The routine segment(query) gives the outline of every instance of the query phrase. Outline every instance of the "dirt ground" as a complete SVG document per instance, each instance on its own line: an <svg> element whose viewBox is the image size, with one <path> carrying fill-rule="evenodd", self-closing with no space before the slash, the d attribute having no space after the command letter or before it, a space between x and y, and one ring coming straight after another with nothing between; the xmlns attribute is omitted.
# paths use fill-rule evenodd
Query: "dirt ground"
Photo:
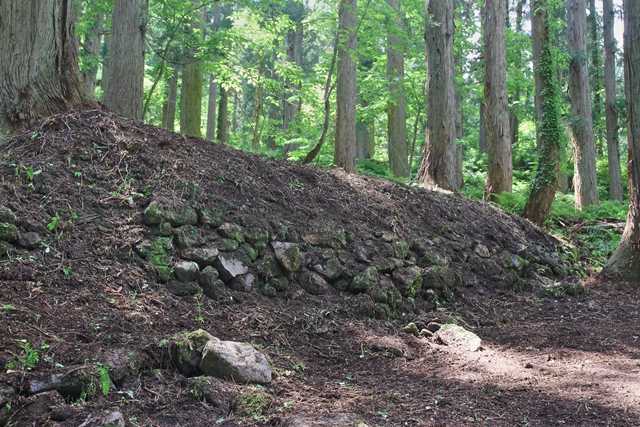
<svg viewBox="0 0 640 427"><path fill-rule="evenodd" d="M321 425L344 425L336 415L360 418L369 426L556 425L640 425L639 289L593 283L582 296L547 297L536 286L516 291L503 283L500 269L477 255L478 242L495 256L503 251L529 253L544 275L568 273L557 258L557 242L540 229L487 205L445 194L431 193L370 179L290 165L279 161L259 161L253 156L179 137L147 126L136 126L98 111L59 116L10 143L0 156L0 202L18 213L20 230L35 231L45 236L45 245L35 251L19 251L0 262L0 384L9 384L20 393L11 403L9 425L79 426L103 411L120 411L130 426L286 425L293 416L325 421ZM144 267L130 260L133 245L145 234L139 216L151 197L175 198L193 192L225 208L230 218L245 226L272 226L274 222L296 229L343 228L356 237L389 231L406 238L437 239L442 255L463 272L465 283L446 304L396 320L372 320L355 312L358 296L336 291L318 296L296 291L275 298L230 290L220 299L173 295L149 277ZM262 388L243 387L245 392L265 392L269 401L251 414L225 413L191 396L185 377L156 365L141 370L104 396L68 401L59 412L36 411L25 388L34 380L98 361L105 352L116 349L148 353L153 345L173 334L201 328L222 339L251 342L268 356L274 368L274 382ZM422 327L430 322L455 323L475 332L482 340L481 350L468 352L401 331L410 320ZM26 343L38 352L39 361L29 370L9 369L7 363L24 355ZM54 234L46 231L54 216L61 220Z"/></svg>

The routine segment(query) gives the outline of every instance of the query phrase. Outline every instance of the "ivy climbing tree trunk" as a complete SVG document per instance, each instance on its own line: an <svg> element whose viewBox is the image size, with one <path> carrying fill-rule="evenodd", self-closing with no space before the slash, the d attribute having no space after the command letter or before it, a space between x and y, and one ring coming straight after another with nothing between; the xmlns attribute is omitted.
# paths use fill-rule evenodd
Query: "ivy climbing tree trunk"
<svg viewBox="0 0 640 427"><path fill-rule="evenodd" d="M485 73L484 96L484 128L488 152L488 173L485 194L488 199L492 199L496 194L512 191L512 146L510 126L510 118L507 95L506 76L505 16L508 12L504 0L486 0L483 13L484 33Z"/></svg>
<svg viewBox="0 0 640 427"><path fill-rule="evenodd" d="M585 34L586 26L586 5L585 0L567 0L567 24L568 45L570 53L569 91L571 102L572 117L570 121L574 148L574 180L576 207L581 209L598 203L596 159L596 154L593 127L592 104L587 63L587 47Z"/></svg>
<svg viewBox="0 0 640 427"><path fill-rule="evenodd" d="M561 129L559 99L559 91L556 80L557 76L552 35L550 27L550 15L552 11L549 4L549 0L532 0L532 24L533 56L535 75L536 133L538 152L538 166L523 215L536 224L542 225L551 208L558 184L558 176L560 172L560 151Z"/></svg>
<svg viewBox="0 0 640 427"><path fill-rule="evenodd" d="M615 15L613 5L613 0L603 0L603 7L604 49L604 77L606 112L606 133L608 160L609 192L610 199L622 201L623 197L623 190L621 174L620 157L618 134L618 115L616 101L616 40L614 36L614 25Z"/></svg>
<svg viewBox="0 0 640 427"><path fill-rule="evenodd" d="M108 83L103 102L109 109L126 117L141 120L143 111L144 79L144 50L148 4L147 0L114 0L112 23L112 33L109 46L109 52Z"/></svg>
<svg viewBox="0 0 640 427"><path fill-rule="evenodd" d="M77 63L77 47L74 39L71 0L43 0L28 2L21 0L1 0L0 5L0 40L7 41L0 50L0 134L13 132L22 126L40 118L67 110L84 102L86 98L81 82L79 69Z"/></svg>
<svg viewBox="0 0 640 427"><path fill-rule="evenodd" d="M356 34L357 22L357 0L340 0L339 7L339 22L338 29L339 33L338 52L337 101L336 129L334 159L335 164L348 172L354 172L356 163L356 98L357 94L356 83L356 63L354 58L356 54L357 42Z"/></svg>
<svg viewBox="0 0 640 427"><path fill-rule="evenodd" d="M459 183L457 172L457 165L458 157L456 139L456 108L453 69L453 33L454 29L453 18L453 0L428 1L425 38L426 39L428 70L428 88L427 129L425 133L425 140L422 163L418 175L418 180L427 188L442 188L448 190L457 190Z"/></svg>
<svg viewBox="0 0 640 427"><path fill-rule="evenodd" d="M401 177L409 177L409 172L406 121L406 97L404 85L405 80L404 47L404 20L399 0L386 0L392 12L387 24L387 75L390 99L387 106L388 128L388 155L391 172L395 175Z"/></svg>
<svg viewBox="0 0 640 427"><path fill-rule="evenodd" d="M603 271L604 276L625 280L636 284L640 283L640 2L636 0L624 0L624 20L625 24L624 43L625 88L627 104L629 159L629 192L630 206L626 225L620 245L609 260Z"/></svg>

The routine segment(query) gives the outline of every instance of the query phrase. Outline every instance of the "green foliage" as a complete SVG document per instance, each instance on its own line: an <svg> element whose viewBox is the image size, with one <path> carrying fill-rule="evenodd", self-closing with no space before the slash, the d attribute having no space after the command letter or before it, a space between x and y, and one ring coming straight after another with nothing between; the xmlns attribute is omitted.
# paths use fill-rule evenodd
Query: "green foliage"
<svg viewBox="0 0 640 427"><path fill-rule="evenodd" d="M18 340L18 344L20 348L20 353L6 365L8 369L17 369L29 371L35 368L40 361L40 356L42 351L46 351L49 347L45 342L39 347L34 347L28 340Z"/></svg>
<svg viewBox="0 0 640 427"><path fill-rule="evenodd" d="M110 391L112 386L112 382L109 373L109 367L98 363L97 368L101 392L102 392L103 396L107 397Z"/></svg>

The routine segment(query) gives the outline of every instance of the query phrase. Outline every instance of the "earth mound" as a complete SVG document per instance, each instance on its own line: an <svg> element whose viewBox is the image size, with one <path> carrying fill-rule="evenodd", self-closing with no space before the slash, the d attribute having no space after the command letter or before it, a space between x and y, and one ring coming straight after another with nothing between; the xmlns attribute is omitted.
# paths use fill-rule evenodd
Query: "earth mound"
<svg viewBox="0 0 640 427"><path fill-rule="evenodd" d="M427 325L431 312L461 294L491 292L497 289L534 289L548 287L571 272L559 242L525 220L505 214L489 204L470 201L458 196L403 186L376 179L270 160L130 121L97 109L55 116L4 144L0 156L0 282L5 327L0 335L0 367L9 374L0 377L0 398L26 407L67 408L63 415L47 408L19 420L58 419L97 425L104 419L125 420L120 410L102 413L114 403L113 389L124 395L140 383L140 371L149 375L143 392L149 397L191 388L193 381L178 368L185 360L163 361L162 342L177 334L202 328L222 339L257 342L276 366L275 378L285 378L291 363L277 349L300 329L322 331L328 319L378 319ZM168 415L152 404L123 409L127 417L151 419L160 426L228 416L230 411L248 419L267 419L273 398L259 386L234 386L235 402L209 406L210 413L202 413L194 396L179 414ZM219 396L230 385L208 379L205 386L219 387L199 394ZM90 415L63 402L86 401ZM277 319L283 320L285 330L271 329Z"/></svg>

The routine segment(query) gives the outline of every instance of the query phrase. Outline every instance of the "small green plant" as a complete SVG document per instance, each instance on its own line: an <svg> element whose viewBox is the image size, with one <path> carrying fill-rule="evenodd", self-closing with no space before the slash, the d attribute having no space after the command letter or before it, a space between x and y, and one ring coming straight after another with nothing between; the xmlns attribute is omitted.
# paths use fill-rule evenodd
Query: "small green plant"
<svg viewBox="0 0 640 427"><path fill-rule="evenodd" d="M50 232L54 233L55 232L60 228L61 224L61 219L58 213L56 213L56 215L50 218L50 220L48 224L47 223L47 228Z"/></svg>
<svg viewBox="0 0 640 427"><path fill-rule="evenodd" d="M67 279L72 277L73 273L72 267L68 266L63 266L62 269L64 276Z"/></svg>
<svg viewBox="0 0 640 427"><path fill-rule="evenodd" d="M204 324L205 320L204 313L203 292L198 292L195 296L195 301L196 313L195 320L197 323Z"/></svg>
<svg viewBox="0 0 640 427"><path fill-rule="evenodd" d="M236 403L236 409L239 415L245 417L253 419L255 421L265 421L265 413L272 402L271 397L260 387L253 387L252 390L242 394L238 399Z"/></svg>
<svg viewBox="0 0 640 427"><path fill-rule="evenodd" d="M97 366L99 378L101 393L102 391L103 396L107 397L110 391L112 384L111 379L109 375L109 367L101 364L98 364Z"/></svg>
<svg viewBox="0 0 640 427"><path fill-rule="evenodd" d="M288 182L288 187L293 190L299 190L304 189L305 186L303 182L296 178L294 178Z"/></svg>
<svg viewBox="0 0 640 427"><path fill-rule="evenodd" d="M18 340L18 344L22 352L6 365L10 369L31 370L37 366L40 360L40 351L46 351L49 347L45 342L38 348L34 347L28 340Z"/></svg>
<svg viewBox="0 0 640 427"><path fill-rule="evenodd" d="M3 306L2 304L1 310L6 313L9 313L16 310L15 306L14 306L11 304L4 304Z"/></svg>

